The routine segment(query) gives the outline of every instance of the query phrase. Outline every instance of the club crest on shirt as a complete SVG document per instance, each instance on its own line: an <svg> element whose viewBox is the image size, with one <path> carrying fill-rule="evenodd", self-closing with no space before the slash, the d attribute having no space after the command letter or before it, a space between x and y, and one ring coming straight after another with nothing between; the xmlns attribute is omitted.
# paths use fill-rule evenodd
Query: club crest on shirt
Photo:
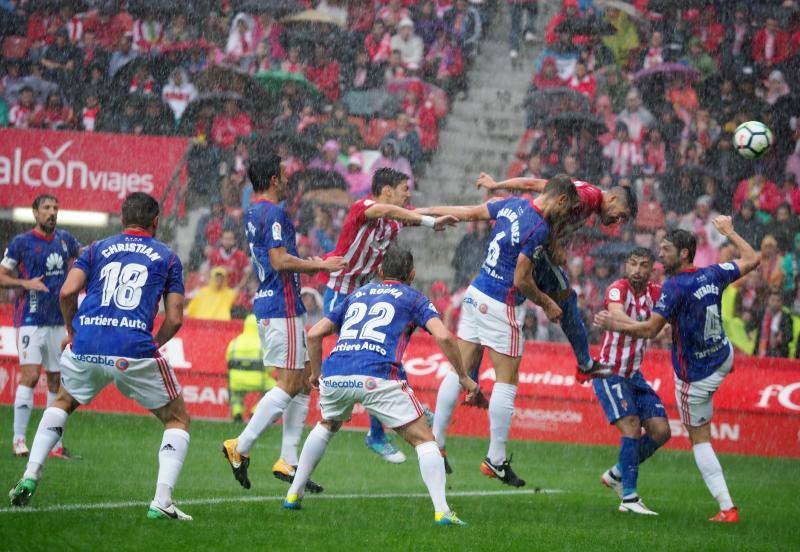
<svg viewBox="0 0 800 552"><path fill-rule="evenodd" d="M274 222L272 226L272 234L273 240L281 240L281 236L282 230L281 226L279 222Z"/></svg>
<svg viewBox="0 0 800 552"><path fill-rule="evenodd" d="M62 238L61 242L62 250L66 253L68 252L68 248L66 242Z"/></svg>
<svg viewBox="0 0 800 552"><path fill-rule="evenodd" d="M616 288L612 288L609 292L609 299L613 301L619 301L621 296L620 290Z"/></svg>
<svg viewBox="0 0 800 552"><path fill-rule="evenodd" d="M127 359L123 358L118 358L115 364L116 368L120 371L124 371L128 369L129 365L129 361Z"/></svg>

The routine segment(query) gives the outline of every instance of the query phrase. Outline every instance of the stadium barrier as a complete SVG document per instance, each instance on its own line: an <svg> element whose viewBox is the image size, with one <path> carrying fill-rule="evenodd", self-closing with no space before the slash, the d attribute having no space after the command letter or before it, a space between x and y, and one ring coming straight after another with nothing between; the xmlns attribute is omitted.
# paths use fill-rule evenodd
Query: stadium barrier
<svg viewBox="0 0 800 552"><path fill-rule="evenodd" d="M738 354L734 370L714 397L716 409L712 423L712 435L717 451L753 455L800 457L800 362L781 359L761 359ZM618 431L609 426L590 386L575 382L573 356L567 344L528 342L522 364L516 408L510 438L595 444L617 444L619 439ZM228 342L241 332L241 321L215 322L187 320L179 335L162 349L176 370L191 414L198 418L229 419L225 352ZM421 402L434 407L439 382L450 366L429 335L418 332L409 343L405 359L407 375ZM689 449L688 437L677 416L673 374L668 351L654 350L647 353L642 371L661 397L669 414L673 437L667 447ZM12 327L11 312L0 312L0 404L12 404L19 373L16 349L16 330ZM479 436L489 435L486 411L461 405L456 411L451 428L451 434ZM112 386L103 391L88 409L95 411L144 414L144 410L120 395ZM490 391L495 378L486 354L479 376L483 390ZM368 418L363 409L356 408L351 424L358 427L368 427ZM46 389L43 376L35 392L37 406L45 402ZM314 397L310 418L317 421L319 414ZM259 396L250 393L247 407L254 405ZM330 350L334 340L327 340L325 349Z"/></svg>
<svg viewBox="0 0 800 552"><path fill-rule="evenodd" d="M117 134L36 130L2 129L0 133L0 208L29 207L36 196L42 193L52 193L58 197L60 208L118 214L125 197L130 193L140 191L162 198L169 182L189 145L189 140L185 138L146 136L133 136ZM170 212L170 197L162 203L162 212Z"/></svg>

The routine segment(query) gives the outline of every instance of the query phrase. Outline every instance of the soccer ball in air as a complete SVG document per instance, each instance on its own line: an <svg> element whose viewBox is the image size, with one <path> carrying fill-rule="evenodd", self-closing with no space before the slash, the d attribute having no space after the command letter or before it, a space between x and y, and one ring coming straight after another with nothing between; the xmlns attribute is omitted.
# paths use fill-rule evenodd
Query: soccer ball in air
<svg viewBox="0 0 800 552"><path fill-rule="evenodd" d="M734 134L734 142L738 153L747 159L754 159L765 153L771 147L773 140L773 136L771 131L764 123L757 121L747 121L738 126Z"/></svg>

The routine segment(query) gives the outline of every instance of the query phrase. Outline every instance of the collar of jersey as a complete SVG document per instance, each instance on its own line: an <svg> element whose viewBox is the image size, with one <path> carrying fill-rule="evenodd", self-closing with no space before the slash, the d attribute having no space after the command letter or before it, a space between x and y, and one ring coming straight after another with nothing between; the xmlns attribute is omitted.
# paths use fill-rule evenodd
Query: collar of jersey
<svg viewBox="0 0 800 552"><path fill-rule="evenodd" d="M389 285L395 285L404 284L401 281L393 279L387 279L382 281L382 284Z"/></svg>
<svg viewBox="0 0 800 552"><path fill-rule="evenodd" d="M680 270L679 270L678 274L685 273L692 273L697 271L698 269L697 267L693 266L688 268L687 268Z"/></svg>
<svg viewBox="0 0 800 552"><path fill-rule="evenodd" d="M55 230L52 234L48 235L50 236L43 234L34 228L30 231L34 236L45 241L50 242L55 238Z"/></svg>
<svg viewBox="0 0 800 552"><path fill-rule="evenodd" d="M125 229L122 233L126 235L142 236L147 237L152 237L154 236L150 233L142 230L130 229Z"/></svg>
<svg viewBox="0 0 800 552"><path fill-rule="evenodd" d="M529 200L529 203L534 210L540 215L543 216L543 211L536 205L535 204L533 200Z"/></svg>

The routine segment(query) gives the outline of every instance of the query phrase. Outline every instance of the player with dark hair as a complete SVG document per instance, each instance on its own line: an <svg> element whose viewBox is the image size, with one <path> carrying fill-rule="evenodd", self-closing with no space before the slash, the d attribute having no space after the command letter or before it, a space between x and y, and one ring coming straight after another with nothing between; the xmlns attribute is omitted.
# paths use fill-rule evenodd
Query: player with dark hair
<svg viewBox="0 0 800 552"><path fill-rule="evenodd" d="M158 454L159 466L156 494L146 514L149 519L192 520L190 516L178 509L171 498L189 446L189 416L174 372L168 361L157 351L174 336L182 325L184 294L181 261L168 247L154 238L159 222L159 204L148 194L137 192L126 197L122 209L123 232L92 244L84 250L70 271L60 291L60 304L67 330L61 361L61 387L53 404L45 410L38 428L23 477L9 493L12 506L25 506L36 490L47 452L62 436L68 416L81 405L86 405L110 383L114 383L119 391L153 413L164 425L165 429ZM162 296L165 309L164 320L154 337L152 333L154 319ZM78 294L85 289L86 297L78 307Z"/></svg>
<svg viewBox="0 0 800 552"><path fill-rule="evenodd" d="M80 244L69 232L56 228L58 212L58 200L54 195L42 194L33 200L32 209L36 224L32 230L14 237L8 246L0 263L0 287L22 288L23 292L17 299L14 312L14 325L18 328L17 343L21 373L14 400L13 429L13 452L15 456L28 456L29 450L26 444L26 434L34 402L34 390L43 365L47 379L47 407L55 401L60 383L59 358L61 354L61 343L65 335L64 320L58 304L58 293L66 278L69 265L79 254ZM50 454L67 460L72 457L59 438Z"/></svg>
<svg viewBox="0 0 800 552"><path fill-rule="evenodd" d="M635 338L653 338L669 322L672 329L672 358L675 375L676 399L681 420L689 435L697 465L710 492L719 503L720 512L710 520L720 522L738 522L738 512L731 499L719 461L711 445L710 423L713 413L713 395L733 367L733 349L725 334L720 316L721 295L726 286L758 267L761 256L734 229L730 217L720 216L713 220L714 227L740 251L741 259L697 269L693 264L696 247L696 236L684 230L671 230L660 244L660 259L670 277L663 285L660 297L647 321L635 321L619 311L602 311L595 316L595 324L606 330L617 331Z"/></svg>
<svg viewBox="0 0 800 552"><path fill-rule="evenodd" d="M324 312L329 313L352 292L370 281L376 276L385 251L396 239L403 226L424 226L440 231L458 222L454 217L445 216L436 218L421 215L417 212L404 208L410 197L408 185L409 175L387 167L376 170L372 179L372 197L359 200L352 205L343 225L336 247L331 254L343 257L347 263L345 268L331 273L324 296ZM402 463L406 459L404 454L392 444L378 419L370 416L370 429L365 439L367 446L386 460L393 463ZM279 478L279 470L287 468L276 464L273 470Z"/></svg>
<svg viewBox="0 0 800 552"><path fill-rule="evenodd" d="M621 500L619 511L648 515L657 515L646 507L637 492L638 467L670 438L670 430L666 412L660 398L645 380L640 370L647 341L643 338L630 338L618 332L606 331L603 336L599 362L612 368L613 375L593 380L594 391L610 423L616 427L622 435L618 463L600 476L603 484L615 491ZM620 312L632 320L640 321L648 319L661 291L661 286L650 281L655 256L648 248L636 248L628 254L625 265L625 276L611 284L606 291L604 307L610 311Z"/></svg>
<svg viewBox="0 0 800 552"><path fill-rule="evenodd" d="M339 256L332 256L324 260L318 258L302 259L298 257L295 229L281 202L287 198L288 184L281 158L273 153L252 160L248 170L254 193L254 203L248 210L246 216L246 235L259 286L254 298L253 307L264 352L263 361L265 367L274 367L277 371L277 384L262 397L246 427L238 437L223 442L223 453L230 464L236 479L246 489L251 488L247 470L250 459L250 450L260 435L283 415L284 419L283 439L294 447L298 444L308 409L307 353L306 348L305 309L300 296L299 273L333 272L346 266L345 260ZM322 488L312 483L313 492L321 492Z"/></svg>
<svg viewBox="0 0 800 552"><path fill-rule="evenodd" d="M309 331L309 352L311 364L311 383L319 389L322 419L309 434L304 444L295 478L283 504L284 508L296 510L300 508L305 483L324 454L329 442L344 422L350 419L355 404L362 404L367 411L400 434L417 452L422 477L434 504L434 522L438 525L465 525L449 507L445 494L446 478L443 459L424 416L422 407L406 380L401 361L411 335L419 326L431 333L458 375L460 384L467 393L467 401L474 401L479 387L467 374L462 364L456 341L444 325L432 303L422 294L410 286L415 276L412 253L404 249L393 247L386 250L379 270L381 282L370 283L351 293ZM338 340L328 358L322 364L322 339L338 332Z"/></svg>
<svg viewBox="0 0 800 552"><path fill-rule="evenodd" d="M534 267L543 254L550 239L551 228L559 228L573 211L579 200L575 185L565 176L552 178L545 187L542 194L534 200L513 197L470 207L432 207L418 210L427 214L452 215L462 220L495 220L484 261L478 274L466 292L457 334L463 365L471 369L478 366L485 346L495 369L496 379L488 406L490 423L490 447L480 469L484 474L511 486L520 487L526 483L513 472L506 454L506 445L513 412L524 341L521 331L524 314L524 300L529 299L543 308L548 318L555 323L563 316L562 310L554 300L540 290L534 278ZM433 432L440 447L444 451L446 429L456 405L459 391L453 384L455 375L448 374L440 387L433 427Z"/></svg>

